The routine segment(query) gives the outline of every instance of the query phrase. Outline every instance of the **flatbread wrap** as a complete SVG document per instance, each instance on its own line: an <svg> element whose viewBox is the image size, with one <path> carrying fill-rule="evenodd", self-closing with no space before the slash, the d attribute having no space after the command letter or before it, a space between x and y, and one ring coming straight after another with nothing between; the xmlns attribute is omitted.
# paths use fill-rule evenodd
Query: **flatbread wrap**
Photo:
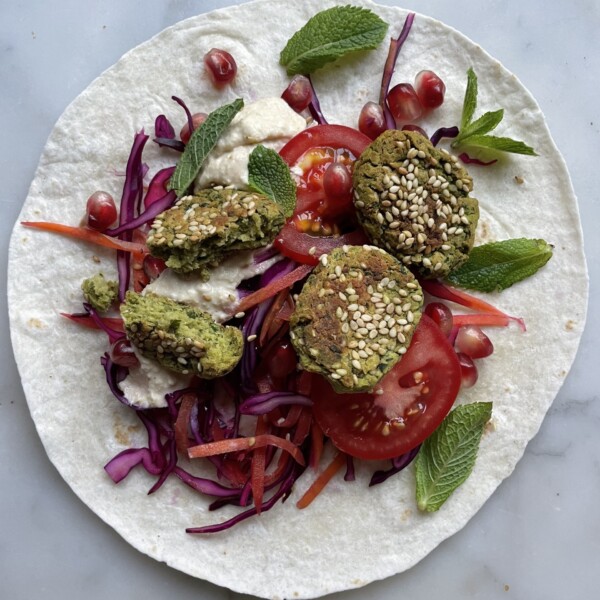
<svg viewBox="0 0 600 600"><path fill-rule="evenodd" d="M531 142L541 156L519 161L519 171L526 182L545 181L535 192L538 219L524 224L521 211L532 190L515 186L510 161L473 173L482 213L479 242L522 236L545 238L555 246L555 255L544 271L492 299L509 313L524 316L529 330L525 336L512 329L493 332L496 351L482 370L477 386L460 396L460 402L475 402L483 395L494 398L494 429L484 437L473 474L437 514L420 514L415 510L413 478L410 470L376 488L367 489L368 474L359 467L353 487L335 479L307 511L297 511L292 503L311 482L300 479L291 501L268 512L257 524L250 520L219 537L193 538L183 531L206 514L205 506L169 482L151 498L144 495L150 484L143 473L134 473L116 489L100 467L128 444L143 444L136 429L125 445L121 434L136 423L132 416L107 393L97 359L105 350L105 341L93 332L76 330L58 316L78 303L80 282L90 274L91 254L101 257L103 270L109 270L113 254L90 251L67 241L19 230L12 242L10 295L13 341L32 414L51 459L81 498L137 548L182 570L232 588L266 597L297 594L308 597L360 585L407 568L449 535L460 528L510 472L539 424L567 371L577 346L585 311L585 272L576 206L564 166L548 134L539 109L520 85L494 61L459 35L420 15L401 57L417 71L435 62L449 87L442 120L453 123L459 120L466 68L473 65L481 80L479 104L493 109L500 94L512 136ZM114 186L114 177L106 168L125 164L130 143L105 132L108 121L127 138L143 126L150 127L156 114L165 112L176 122L179 116L170 108L168 80L182 97L200 97L210 110L239 95L248 98L279 95L288 80L277 64L277 54L292 33L322 7L308 3L293 13L291 30L250 39L234 27L237 22L251 23L250 6L197 18L174 27L130 54L97 81L69 108L53 133L20 220L43 219L77 224L84 204L72 202L74 188L88 191L90 179L98 189ZM337 122L353 125L365 95L376 91L386 48L381 48L348 67L361 70L360 85L347 85L348 73L327 70L314 76L324 112ZM228 39L239 63L253 65L234 91L199 90L191 78L187 50L200 32L205 34L207 48ZM248 556L243 547L259 533L272 561L265 567L260 556ZM439 28L457 51L451 55L430 44ZM55 257L53 269L40 274L34 256L49 252ZM406 13L377 6L376 12L390 23L401 23ZM155 167L169 164L163 152L149 146L145 159ZM532 346L554 348L552 365L527 351ZM332 543L347 548L347 560L326 561ZM284 3L263 3L268 14L279 15ZM139 71L140 64L153 64L152 80ZM81 136L90 146L69 144L74 135ZM85 350L73 360L73 339ZM431 51L426 65L418 56L424 47ZM176 496L177 512L164 508ZM81 372L98 375L81 381ZM573 321L572 329L565 332L566 321Z"/></svg>

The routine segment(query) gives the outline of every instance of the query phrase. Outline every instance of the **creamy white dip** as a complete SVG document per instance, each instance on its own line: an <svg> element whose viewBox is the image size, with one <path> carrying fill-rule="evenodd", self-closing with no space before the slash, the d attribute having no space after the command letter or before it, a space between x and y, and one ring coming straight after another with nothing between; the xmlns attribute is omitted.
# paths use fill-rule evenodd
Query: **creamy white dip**
<svg viewBox="0 0 600 600"><path fill-rule="evenodd" d="M255 266L254 257L257 251L241 251L224 260L220 265L210 271L210 280L202 281L199 277L178 275L169 268L162 272L158 278L147 286L143 293L149 292L191 305L211 314L217 322L222 322L232 315L238 302L237 288L241 282L254 276L263 273L275 262L282 257L278 255Z"/></svg>
<svg viewBox="0 0 600 600"><path fill-rule="evenodd" d="M207 158L194 184L194 191L214 185L232 185L240 190L248 187L248 158L253 149L259 144L277 151L291 138L306 128L306 120L294 111L285 101L278 97L262 98L245 106L238 112Z"/></svg>
<svg viewBox="0 0 600 600"><path fill-rule="evenodd" d="M140 362L140 368L131 368L129 374L119 385L126 398L135 406L142 409L166 407L165 395L179 389L185 388L189 384L191 377L166 369L154 361L143 356L133 347L134 352Z"/></svg>

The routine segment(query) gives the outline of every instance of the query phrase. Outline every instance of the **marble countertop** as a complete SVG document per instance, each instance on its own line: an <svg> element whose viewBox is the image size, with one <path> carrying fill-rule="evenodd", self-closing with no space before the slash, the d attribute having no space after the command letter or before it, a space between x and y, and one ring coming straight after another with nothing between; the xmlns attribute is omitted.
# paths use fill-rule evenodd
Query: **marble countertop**
<svg viewBox="0 0 600 600"><path fill-rule="evenodd" d="M584 156L600 153L600 86L596 85L600 66L600 5L593 0L585 0L565 6L540 0L492 0L484 3L462 0L403 1L403 6L438 18L469 36L516 74L536 98L545 113L554 138L566 160L580 204L591 283L590 307L587 324L575 364L539 431L515 471L464 529L449 539L409 572L339 595L346 600L368 597L381 600L402 597L416 600L443 597L449 600L471 598L526 600L597 597L600 584L600 513L596 504L600 485L600 407L594 374L600 356L593 337L599 334L600 294L596 286L599 264L600 240L593 228L600 216L597 187ZM25 3L0 2L0 112L4 142L0 148L0 170L4 174L0 199L2 243L0 313L2 388L0 413L0 597L7 600L81 598L97 600L115 597L150 600L170 597L215 599L244 597L174 571L135 551L78 500L48 461L28 411L10 345L5 289L8 240L46 139L62 110L98 75L117 60L124 52L180 19L236 2L214 1L107 0L82 6L75 0L58 0L52 4L36 0Z"/></svg>

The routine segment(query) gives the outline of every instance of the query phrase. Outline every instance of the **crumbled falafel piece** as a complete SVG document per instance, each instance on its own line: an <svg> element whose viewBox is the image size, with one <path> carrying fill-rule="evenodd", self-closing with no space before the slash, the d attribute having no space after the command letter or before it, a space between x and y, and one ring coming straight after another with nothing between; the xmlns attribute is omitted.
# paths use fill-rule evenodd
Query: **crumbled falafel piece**
<svg viewBox="0 0 600 600"><path fill-rule="evenodd" d="M183 197L171 208L157 216L148 235L147 244L151 254L165 260L167 266L179 273L201 271L208 279L208 268L217 266L224 257L237 250L258 248L270 244L283 226L285 219L280 206L268 197L254 192L215 188L202 190L195 195Z"/></svg>
<svg viewBox="0 0 600 600"><path fill-rule="evenodd" d="M118 295L118 286L117 282L111 280L107 280L101 272L84 280L81 285L84 298L94 309L100 312L104 312L108 310L117 299Z"/></svg>
<svg viewBox="0 0 600 600"><path fill-rule="evenodd" d="M234 368L241 358L243 350L243 337L238 328L217 324L209 314L194 307L152 294L141 295L133 292L128 292L125 301L120 308L128 338L146 358L153 359L166 368L185 374L193 374L204 379L212 379L226 374Z"/></svg>
<svg viewBox="0 0 600 600"><path fill-rule="evenodd" d="M466 261L473 245L479 214L478 201L468 196L472 189L472 179L454 156L443 150L436 149L427 139L417 132L389 130L376 139L356 161L353 174L354 202L360 223L373 243L386 249L406 265L426 278L442 278Z"/></svg>
<svg viewBox="0 0 600 600"><path fill-rule="evenodd" d="M299 358L301 368L324 375L337 392L351 393L371 390L379 381L401 358L406 352L421 315L423 295L420 285L411 272L392 256L382 249L371 246L345 246L322 256L318 265L308 279L299 295L290 323L290 338Z"/></svg>

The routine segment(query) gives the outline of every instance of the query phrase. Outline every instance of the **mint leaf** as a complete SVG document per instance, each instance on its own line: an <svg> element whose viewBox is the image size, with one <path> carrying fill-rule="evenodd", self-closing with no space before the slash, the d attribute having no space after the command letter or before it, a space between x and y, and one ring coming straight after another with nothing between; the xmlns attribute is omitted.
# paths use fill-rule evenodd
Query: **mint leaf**
<svg viewBox="0 0 600 600"><path fill-rule="evenodd" d="M500 291L532 275L548 262L552 255L552 247L542 239L535 239L517 238L476 246L471 251L468 261L448 275L448 280L455 286L486 292Z"/></svg>
<svg viewBox="0 0 600 600"><path fill-rule="evenodd" d="M499 137L487 135L474 135L464 138L459 145L478 147L491 149L506 152L522 154L526 155L537 156L535 150L523 142L505 137Z"/></svg>
<svg viewBox="0 0 600 600"><path fill-rule="evenodd" d="M214 147L222 133L229 125L234 117L244 105L243 99L237 99L232 103L221 107L210 113L206 119L193 133L179 161L169 183L169 189L176 191L177 197L183 196L192 184L207 156Z"/></svg>
<svg viewBox="0 0 600 600"><path fill-rule="evenodd" d="M329 63L351 52L376 48L384 38L389 25L370 10L354 6L338 6L320 12L314 16L298 31L294 34L280 54L280 64L286 68L288 75L309 74Z"/></svg>
<svg viewBox="0 0 600 600"><path fill-rule="evenodd" d="M250 155L248 164L249 178L249 185L252 189L269 197L281 205L286 218L292 217L296 203L296 185L290 174L289 168L278 153L259 144Z"/></svg>
<svg viewBox="0 0 600 600"><path fill-rule="evenodd" d="M435 432L424 442L416 458L416 490L418 509L429 512L437 511L449 497L468 477L472 471L485 425L491 419L492 402L484 402L459 406L450 413Z"/></svg>
<svg viewBox="0 0 600 600"><path fill-rule="evenodd" d="M463 105L463 109L461 121L460 130L466 129L473 117L477 104L478 86L477 77L472 68L469 68L467 72L467 83Z"/></svg>
<svg viewBox="0 0 600 600"><path fill-rule="evenodd" d="M454 143L459 144L462 139L475 135L484 134L493 130L501 121L505 110L501 109L493 112L487 112L476 120L471 123L465 128L461 130Z"/></svg>

